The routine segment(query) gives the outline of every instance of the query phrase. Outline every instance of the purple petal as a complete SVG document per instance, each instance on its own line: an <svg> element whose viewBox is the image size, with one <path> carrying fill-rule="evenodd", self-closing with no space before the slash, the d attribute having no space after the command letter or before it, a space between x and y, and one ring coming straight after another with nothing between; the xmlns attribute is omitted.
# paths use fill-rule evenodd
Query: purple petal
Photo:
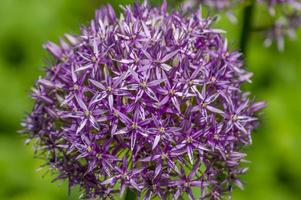
<svg viewBox="0 0 301 200"><path fill-rule="evenodd" d="M81 133L81 131L85 126L87 122L87 119L85 119L82 121L81 122L79 126L76 131L76 133L77 135L80 131Z"/></svg>
<svg viewBox="0 0 301 200"><path fill-rule="evenodd" d="M161 137L160 135L157 135L154 140L153 144L152 149L155 149L159 142Z"/></svg>
<svg viewBox="0 0 301 200"><path fill-rule="evenodd" d="M174 51L173 51L164 56L161 60L162 63L166 62L174 57L178 52L178 50Z"/></svg>
<svg viewBox="0 0 301 200"><path fill-rule="evenodd" d="M85 104L81 98L79 96L75 95L75 98L78 104L84 111L88 110Z"/></svg>
<svg viewBox="0 0 301 200"><path fill-rule="evenodd" d="M136 143L137 135L136 131L134 131L133 133L132 131L131 138L131 150L133 151L134 148Z"/></svg>
<svg viewBox="0 0 301 200"><path fill-rule="evenodd" d="M53 55L55 56L55 57L60 59L62 55L62 51L61 48L57 45L51 42L49 42L45 44L44 47L46 49Z"/></svg>

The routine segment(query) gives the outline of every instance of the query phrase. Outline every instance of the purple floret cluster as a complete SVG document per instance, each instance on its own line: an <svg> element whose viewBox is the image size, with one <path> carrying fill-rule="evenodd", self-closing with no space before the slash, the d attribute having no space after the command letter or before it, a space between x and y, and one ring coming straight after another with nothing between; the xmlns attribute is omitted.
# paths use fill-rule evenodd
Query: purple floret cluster
<svg viewBox="0 0 301 200"><path fill-rule="evenodd" d="M266 26L262 31L265 31L266 37L264 43L265 46L270 46L274 41L277 45L278 50L283 51L285 47L285 38L287 37L291 39L296 39L296 31L300 29L301 25L301 0L259 0L259 2L267 6L269 13L272 18L272 24Z"/></svg>
<svg viewBox="0 0 301 200"><path fill-rule="evenodd" d="M268 15L262 15L265 19L265 23L270 23L257 27L253 24L252 30L264 32L265 37L264 46L270 46L274 41L277 45L278 50L283 51L285 44L284 40L287 37L291 39L296 39L296 31L300 29L301 25L301 1L299 0L236 0L185 0L181 7L184 12L189 12L193 10L199 9L200 6L205 7L214 11L218 13L225 11L229 19L233 22L237 22L236 16L232 13L233 9L238 7L243 8L253 4L256 9L261 10L259 11Z"/></svg>
<svg viewBox="0 0 301 200"><path fill-rule="evenodd" d="M244 3L245 0L202 0L200 1L202 5L205 5L216 10L220 11L232 8L237 5L243 3Z"/></svg>
<svg viewBox="0 0 301 200"><path fill-rule="evenodd" d="M267 6L269 11L271 15L275 15L277 11L276 12L277 8L276 7L282 6L286 6L287 11L291 11L291 9L300 10L301 8L301 4L300 0L185 0L183 4L185 8L190 8L197 7L200 5L204 5L208 7L212 8L216 10L226 10L232 8L237 5L241 4L245 4L248 5L255 2L255 3L264 4Z"/></svg>
<svg viewBox="0 0 301 200"><path fill-rule="evenodd" d="M204 6L220 11L227 10L237 5L238 4L242 3L246 0L185 0L182 5L182 9L185 11L192 9L198 8L200 5Z"/></svg>
<svg viewBox="0 0 301 200"><path fill-rule="evenodd" d="M226 194L230 194L232 186L243 187L238 176L247 170L240 165L244 160L246 155L242 149L251 143L251 133L258 123L255 113L265 106L263 102L256 102L240 89L242 83L249 81L251 75L244 68L240 58L240 53L229 51L221 30L211 28L213 18L201 18L197 13L187 18L176 12L168 13L166 2L159 8L151 8L148 3L123 7L123 13L118 19L110 5L97 10L95 19L87 26L82 28L79 36L65 35L65 39L60 41L60 46L50 42L44 46L53 56L53 66L46 66L46 75L37 80L32 96L35 100L34 109L23 122L24 131L35 144L38 153L57 174L57 179L68 180L70 187L80 185L85 198L113 198L124 193L127 188L137 192L141 199L150 199L157 196L162 199L178 199L186 195L191 199L197 198L193 191L197 191L200 199L219 199Z"/></svg>

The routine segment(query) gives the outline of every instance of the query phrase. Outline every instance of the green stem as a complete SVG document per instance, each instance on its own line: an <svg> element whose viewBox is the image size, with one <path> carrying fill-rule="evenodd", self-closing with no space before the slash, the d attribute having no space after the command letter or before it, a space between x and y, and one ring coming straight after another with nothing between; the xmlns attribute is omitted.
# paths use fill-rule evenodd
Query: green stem
<svg viewBox="0 0 301 200"><path fill-rule="evenodd" d="M136 200L137 198L137 193L129 189L127 189L126 193L125 200Z"/></svg>
<svg viewBox="0 0 301 200"><path fill-rule="evenodd" d="M252 29L253 24L252 23L253 19L254 7L254 0L251 0L250 4L245 7L243 11L243 21L241 33L240 44L240 48L241 52L245 55L247 50L248 44L249 39L250 41L250 37Z"/></svg>

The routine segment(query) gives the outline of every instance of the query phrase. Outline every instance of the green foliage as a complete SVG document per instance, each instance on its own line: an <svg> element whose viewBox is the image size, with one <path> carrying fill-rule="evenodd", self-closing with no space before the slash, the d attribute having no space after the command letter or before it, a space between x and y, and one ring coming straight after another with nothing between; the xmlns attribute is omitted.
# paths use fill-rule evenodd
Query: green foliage
<svg viewBox="0 0 301 200"><path fill-rule="evenodd" d="M20 120L24 117L24 111L30 111L32 103L29 97L30 89L37 77L42 74L42 67L49 61L46 53L41 47L44 41L51 40L57 42L59 37L66 32L77 33L79 25L86 22L93 17L95 7L110 1L91 0L87 1L77 0L62 0L58 1L46 0L1 0L0 13L0 109L0 200L39 200L68 199L68 189L66 183L50 183L53 177L49 174L43 178L44 170L36 172L42 161L33 158L33 149L24 145L23 138L17 134ZM294 41L287 41L285 53L279 53L275 47L267 49L262 46L262 39L259 35L253 34L250 43L247 59L248 69L254 73L253 84L247 86L258 99L265 99L268 103L268 107L261 119L262 123L260 129L254 133L253 146L247 149L250 169L247 175L243 176L243 180L246 184L244 192L234 187L234 199L294 200L300 199L301 195L301 161L300 157L301 153L301 64L300 53L301 39ZM222 18L217 24L228 31L227 36L230 42L230 47L234 49L238 47L238 36L239 24L230 24L226 18ZM112 2L117 9L119 3L130 3L134 0L124 0L120 1L116 0ZM71 193L70 199L79 199L76 190ZM256 20L262 22L260 18Z"/></svg>

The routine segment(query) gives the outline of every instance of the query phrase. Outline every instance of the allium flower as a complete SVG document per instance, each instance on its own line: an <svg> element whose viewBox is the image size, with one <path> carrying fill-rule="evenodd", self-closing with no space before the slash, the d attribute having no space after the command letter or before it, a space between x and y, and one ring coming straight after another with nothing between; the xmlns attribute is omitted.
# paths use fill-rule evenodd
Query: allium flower
<svg viewBox="0 0 301 200"><path fill-rule="evenodd" d="M301 2L298 0L270 0L261 2L267 4L269 12L273 19L273 24L266 27L266 33L265 46L270 46L274 40L279 50L283 52L285 44L284 41L286 36L292 39L296 39L296 32L301 26Z"/></svg>
<svg viewBox="0 0 301 200"><path fill-rule="evenodd" d="M226 9L232 7L238 3L239 3L239 0L238 1L236 0L237 1L229 0L214 0L216 1L208 0L203 0L204 1L202 2L210 7L214 8L218 10Z"/></svg>
<svg viewBox="0 0 301 200"><path fill-rule="evenodd" d="M224 10L229 9L240 3L242 3L246 0L188 0L186 1L185 1L183 5L184 5L184 9L196 7L201 4L201 5L205 5L216 10Z"/></svg>
<svg viewBox="0 0 301 200"><path fill-rule="evenodd" d="M269 46L274 42L276 43L278 48L280 51L284 50L284 40L287 35L290 39L295 39L296 32L301 26L301 4L300 0L256 0L252 1L242 0L186 0L182 5L182 10L185 12L189 12L192 10L196 10L201 5L209 9L213 9L217 13L225 11L230 21L234 22L238 21L233 13L232 14L232 9L239 6L242 8L255 4L259 7L264 7L264 8L270 16L269 22L270 21L273 23L262 26L259 28L253 25L255 27L250 27L250 30L259 30L265 33L266 38L264 42L265 46Z"/></svg>
<svg viewBox="0 0 301 200"><path fill-rule="evenodd" d="M237 18L236 17L233 13L231 9L236 7L237 6L245 3L245 0L185 0L182 4L181 6L182 10L184 13L188 13L195 10L199 9L200 6L205 7L210 10L209 11L209 12L213 12L211 11L218 13L225 11L228 18L231 22L235 23L237 22Z"/></svg>
<svg viewBox="0 0 301 200"><path fill-rule="evenodd" d="M265 4L267 6L269 11L271 15L275 15L277 11L276 12L276 7L279 6L287 7L288 5L291 9L300 10L301 8L301 2L298 0L256 0L252 1L244 0L185 0L182 6L184 6L184 10L191 8L195 8L199 6L200 5L204 5L206 6L220 11L230 9L238 5L245 4L247 5L254 2L261 4Z"/></svg>
<svg viewBox="0 0 301 200"><path fill-rule="evenodd" d="M118 19L110 5L106 6L96 11L96 16L87 27L82 28L80 36L66 35L60 46L48 42L44 47L54 56L55 62L46 68L46 75L38 80L32 96L36 100L33 110L23 122L24 131L36 144L38 151L46 160L46 164L58 173L57 179L67 179L70 186L80 185L85 198L113 198L118 194L123 195L126 188L137 192L141 198L150 199L155 196L165 199L171 197L177 199L186 193L190 199L195 199L193 190L201 190L201 198L219 199L226 193L230 192L232 185L242 186L238 176L247 170L239 167L244 158L243 148L251 143L251 131L255 128L257 120L254 114L264 106L263 102L256 103L248 99L248 95L240 90L241 84L249 80L251 74L246 72L240 59L240 53L229 51L221 30L211 28L213 18L201 18L197 13L186 18L177 12L168 13L166 2L159 8L152 8L146 3L123 7L123 13Z"/></svg>

